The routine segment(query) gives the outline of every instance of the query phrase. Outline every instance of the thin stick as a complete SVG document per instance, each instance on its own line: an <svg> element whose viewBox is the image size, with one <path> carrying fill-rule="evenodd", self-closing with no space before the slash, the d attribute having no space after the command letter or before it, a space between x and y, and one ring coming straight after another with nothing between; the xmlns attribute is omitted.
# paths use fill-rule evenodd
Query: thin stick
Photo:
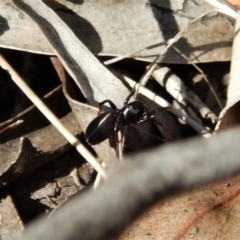
<svg viewBox="0 0 240 240"><path fill-rule="evenodd" d="M178 53L185 59L189 62L188 63L192 64L202 76L205 81L208 85L214 97L220 108L221 110L223 107L214 89L206 76L202 70L192 61L184 54L180 51L177 47L173 46L173 49Z"/></svg>
<svg viewBox="0 0 240 240"><path fill-rule="evenodd" d="M111 59L104 62L105 65L109 65L124 59L127 58L134 57L134 55L145 50L157 47L164 45L168 45L174 38L168 40L159 42L140 49L130 53L124 54L126 55L121 55ZM209 12L215 11L223 13L227 15L236 19L238 15L238 13L229 7L224 4L219 3L217 0L204 0L213 6L217 8L212 10ZM209 13L208 11L207 15Z"/></svg>
<svg viewBox="0 0 240 240"><path fill-rule="evenodd" d="M162 86L165 87L166 91L181 105L187 107L187 103L189 103L197 109L203 118L211 119L212 122L216 122L217 118L217 117L201 100L195 93L186 87L182 81L178 76L171 72L171 70L167 67L162 66L154 71L152 75L156 81L157 82ZM196 121L201 122L201 121L194 113L193 115ZM191 108L188 108L188 112L191 116ZM164 76L168 76L167 80Z"/></svg>
<svg viewBox="0 0 240 240"><path fill-rule="evenodd" d="M159 42L155 44L150 45L141 49L135 51L131 53L128 53L124 55L121 55L117 57L111 59L104 62L105 65L109 65L124 59L127 58L129 58L140 52L144 51L145 50L157 47L164 45L167 45L169 41L161 41L163 42Z"/></svg>
<svg viewBox="0 0 240 240"><path fill-rule="evenodd" d="M102 179L100 174L97 174L95 181L94 180L93 190L96 190L99 186L101 182Z"/></svg>
<svg viewBox="0 0 240 240"><path fill-rule="evenodd" d="M16 121L20 118L24 116L24 115L28 113L35 108L35 105L31 105L31 106L27 108L18 114L13 117L9 119L3 123L0 124L0 127L7 124L10 124ZM44 100L46 97L46 99L62 88L62 85L60 85L58 86L49 92L47 94L43 96Z"/></svg>
<svg viewBox="0 0 240 240"><path fill-rule="evenodd" d="M71 175L73 179L75 184L78 186L82 186L82 184L81 184L78 172L77 168L74 168L70 174L70 177Z"/></svg>
<svg viewBox="0 0 240 240"><path fill-rule="evenodd" d="M100 174L98 173L94 182L93 189L94 190L96 190L99 186L102 180L102 178ZM106 168L106 166L104 162L101 163L103 164L101 164L103 168Z"/></svg>
<svg viewBox="0 0 240 240"><path fill-rule="evenodd" d="M123 143L123 135L121 131L118 131L117 135L118 141L118 143L116 143L118 146L118 155L120 156L118 156L120 161L122 161L123 157L123 146L124 148Z"/></svg>
<svg viewBox="0 0 240 240"><path fill-rule="evenodd" d="M204 17L213 12L214 11L216 11L213 9L201 15L197 18L193 20L189 23L187 27L180 31L175 35L175 37L168 41L168 44L162 51L154 60L149 66L149 67L146 71L142 77L140 81L140 84L144 86L148 81L153 72L156 68L158 66L158 62L162 55L166 53L169 48L175 43L183 36L185 32L189 31L192 27Z"/></svg>
<svg viewBox="0 0 240 240"><path fill-rule="evenodd" d="M20 119L15 122L11 124L4 128L5 129L0 130L0 135L4 132L10 129L14 128L24 122L22 121L24 120Z"/></svg>
<svg viewBox="0 0 240 240"><path fill-rule="evenodd" d="M96 160L93 156L79 141L75 136L71 134L59 120L50 110L41 100L29 87L24 81L9 64L3 57L0 53L0 63L1 67L7 71L8 71L12 78L12 79L25 94L35 105L44 115L55 127L67 140L70 144L74 146L77 150L93 167L98 173L100 173L103 178L106 178L106 174L104 169L102 167Z"/></svg>
<svg viewBox="0 0 240 240"><path fill-rule="evenodd" d="M162 107L169 107L170 105L171 109L167 111L169 111L185 122L202 135L202 136L207 138L208 137L212 136L211 132L199 124L189 117L190 116L185 115L178 110L174 108L173 107L172 105L162 98L151 91L132 80L124 76L123 76L127 83L133 88L138 89L138 92L150 99Z"/></svg>

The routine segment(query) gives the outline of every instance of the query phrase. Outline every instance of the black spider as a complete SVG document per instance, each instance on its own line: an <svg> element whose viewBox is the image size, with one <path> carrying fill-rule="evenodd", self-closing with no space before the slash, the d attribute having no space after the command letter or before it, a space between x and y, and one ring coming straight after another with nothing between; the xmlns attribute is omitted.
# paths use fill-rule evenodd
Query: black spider
<svg viewBox="0 0 240 240"><path fill-rule="evenodd" d="M114 133L116 137L118 131L123 131L122 146L124 145L124 140L126 133L127 127L131 124L138 124L154 119L153 115L160 109L157 109L151 112L145 111L143 103L139 101L128 102L134 93L134 91L132 91L125 100L122 108L118 109L114 103L110 100L105 100L99 104L99 111L102 112L101 107L104 104L108 102L112 110L107 111L102 113L91 122L88 126L85 133L86 140L90 145L94 145L98 144L112 136Z"/></svg>

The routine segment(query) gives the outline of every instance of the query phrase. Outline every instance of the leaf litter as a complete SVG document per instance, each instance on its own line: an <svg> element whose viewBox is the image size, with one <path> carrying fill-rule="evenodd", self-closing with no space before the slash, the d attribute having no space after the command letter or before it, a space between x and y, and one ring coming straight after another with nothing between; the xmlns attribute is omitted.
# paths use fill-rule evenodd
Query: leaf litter
<svg viewBox="0 0 240 240"><path fill-rule="evenodd" d="M69 151L70 146L62 136L56 131L52 125L34 130L30 128L29 133L24 134L24 127L32 126L39 120L32 120L29 116L33 109L0 124L1 129L5 129L2 135L1 157L7 162L2 167L2 173L0 177L4 192L11 191L16 200L21 198L21 192L25 194L24 201L30 201L25 197L30 193L35 202L39 201L45 206L41 209L38 205L39 212L31 211L31 205L21 203L19 209L24 209L20 216L26 223L34 218L41 211L48 211L63 202L83 188L88 188L95 176L93 168L87 164L85 165L73 149ZM39 26L47 41L48 48L56 54L61 62L57 64L64 74L58 74L63 86L64 99L71 106L71 111L60 119L67 129L84 141L82 135L87 125L98 113L97 102L107 99L114 100L120 107L127 94L126 82L122 82L100 63L105 59L97 60L76 37L64 22L50 7L41 1L29 10L30 1L13 2L24 12L17 11L24 19L28 19L23 12L27 13ZM214 212L215 208L227 208L229 202L234 202L238 195L238 189L229 189L229 196L225 196L227 192L223 182L214 187L206 187L207 190L197 190L180 195L176 195L160 202L158 207L147 213L136 223L138 227L129 227L120 239L125 239L127 234L127 239L137 239L136 230L140 235L141 239L148 239L155 236L156 240L160 236L170 237L169 228L176 239L210 236L208 231L214 231L217 237L229 234L230 227L221 228L219 221L213 227L208 229L209 224L213 224ZM212 118L211 122L203 116L201 109L194 105L193 109L189 109L190 101L183 107L181 102L172 107L183 111L181 119L185 120L184 116L188 116L189 112L195 112L194 120L209 133L214 130L214 122L220 111L219 105L213 97L208 85L203 83L203 79L197 75L190 66L169 65L170 69L177 72L188 88L199 92L199 98L206 106ZM114 147L108 147L111 142L107 141L93 148L83 143L88 151L99 157L98 162L108 169L110 164L116 157ZM139 139L143 139L144 135L155 135L157 131L153 125L144 129L129 129L127 146L125 150L127 155L137 150L137 146L142 150ZM175 116L175 120L167 120L164 124L168 128L175 129L171 135L177 135L172 139L187 138L196 135L196 132L186 125L179 123ZM132 64L135 60L122 60L123 64L115 63L111 67L115 71L122 72L135 80L139 80L138 74L144 75L147 64L141 70L141 64L136 61L137 70L127 70L126 65ZM226 90L219 79L228 73L228 66L223 66L226 70L218 79L209 73L208 77L221 104L225 104ZM233 79L239 75L234 73L234 64L239 64L232 60L232 67L230 77L230 89L227 94L228 98L227 109L239 100L237 96L231 103L231 98L235 93L236 87ZM163 92L163 88L159 86L151 79L145 86L159 93ZM190 214L180 224L176 224L175 229L171 231L172 220L171 215L176 222L177 215L181 221L187 210ZM5 128L20 118L24 122L12 128ZM190 212L191 206L195 211L197 205L200 218L190 221L197 211ZM8 235L0 231L5 240L11 235L16 235L13 229ZM63 101L57 96L57 103L52 101L52 105L61 108L59 104ZM16 8L6 2L4 6L16 12ZM170 103L174 102L166 92L162 94ZM211 200L209 205L198 205L204 202L204 197ZM211 197L212 192L220 199L215 202ZM66 165L66 160L61 160L60 155L69 162L74 159L73 164ZM162 133L160 143L168 143ZM231 217L227 217L220 223L231 222ZM227 128L238 123L235 119L235 123L227 122ZM225 214L221 211L217 213L220 219ZM156 225L159 221L158 228L152 230L152 224ZM167 213L169 203L172 209L172 213ZM211 73L211 65L202 65L201 67L209 68ZM36 174L35 184L29 184ZM153 109L157 106L149 103L148 107ZM56 169L48 175L45 173L51 169ZM61 213L61 208L65 209L64 205L55 211ZM218 59L211 60L210 54L206 59L210 62ZM157 144L149 141L149 147ZM184 207L182 212L180 208L180 201ZM20 188L21 184L26 185L26 189ZM140 130L146 131L143 135L139 134ZM147 104L148 100L138 97ZM214 53L219 56L218 60L221 60L221 54ZM229 180L231 187L233 184L234 180ZM9 48L16 48L13 43ZM27 50L32 51L31 44ZM237 208L236 204L229 209ZM49 16L43 15L44 10ZM34 46L37 49L41 51L39 46ZM116 55L127 54L120 52ZM126 48L127 52L134 52ZM214 99L208 103L207 99ZM172 116L171 111L166 114ZM230 210L224 213L229 215ZM188 56L190 64L192 59ZM32 25L34 30L37 25ZM143 146L147 146L145 140ZM33 165L29 159L33 159ZM100 187L104 183L100 181ZM222 21L216 18L219 23ZM91 195L91 190L87 193ZM156 215L151 213L156 211ZM17 229L22 229L18 225ZM54 65L57 72L58 68Z"/></svg>

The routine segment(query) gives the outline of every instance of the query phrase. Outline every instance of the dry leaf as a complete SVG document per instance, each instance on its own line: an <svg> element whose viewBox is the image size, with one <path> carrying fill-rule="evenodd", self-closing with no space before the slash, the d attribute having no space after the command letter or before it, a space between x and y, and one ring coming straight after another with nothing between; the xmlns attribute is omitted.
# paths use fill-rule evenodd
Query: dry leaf
<svg viewBox="0 0 240 240"><path fill-rule="evenodd" d="M23 224L21 221L11 197L9 196L6 197L1 199L0 206L0 223L1 227L0 228L0 232L1 240L8 240L12 239L21 232L23 231Z"/></svg>
<svg viewBox="0 0 240 240"><path fill-rule="evenodd" d="M0 148L2 163L0 167L0 186L2 186L37 168L42 166L51 160L66 152L70 147L70 146L66 140L53 126L48 124L44 117L36 108L32 110L19 116L19 117L25 121L19 126L11 130L9 130L1 134L0 139L1 143ZM46 99L47 104L51 107L58 116L62 116L61 121L69 130L75 134L80 134L82 130L79 127L79 125L72 112L68 113L69 109L63 95L61 88L60 91L55 92L55 94ZM1 128L4 128L4 123L0 124ZM8 120L6 124L10 124Z"/></svg>
<svg viewBox="0 0 240 240"><path fill-rule="evenodd" d="M42 1L38 0L38 3L27 0L23 1L18 1L12 0L17 7L26 13L36 22L43 33L52 46L56 54L59 58L71 77L72 77L90 104L102 101L108 98L114 99L117 106L122 105L122 101L128 93L126 86L116 77L102 65L99 61L79 40L68 26L63 22L59 16L46 5Z"/></svg>
<svg viewBox="0 0 240 240"><path fill-rule="evenodd" d="M138 0L134 1L130 0L120 2L112 1L94 1L88 0L80 3L75 1L60 0L51 5L55 12L66 22L76 35L91 51L96 54L116 56L134 52L147 46L162 42L171 38L180 30L187 26L189 21L211 9L212 7L203 1L199 0L175 1L176 0L162 1L149 0L151 1ZM186 35L184 40L178 43L179 49L195 62L227 61L231 59L231 48L233 36L233 20L218 14L216 14L204 20L204 24L198 24ZM8 48L19 49L46 54L53 54L53 51L48 43L36 26L26 15L18 11L11 5L9 0L0 1L1 29L2 34L0 40L0 46ZM148 61L152 61L154 56L162 51L163 46L144 51L135 56L141 59ZM180 56L176 54L175 51L169 51L168 54L161 59L162 62L177 63L183 63L187 61Z"/></svg>
<svg viewBox="0 0 240 240"><path fill-rule="evenodd" d="M231 124L228 119L233 119L233 118L237 119L234 116L225 116L234 113L233 109L229 112L228 113L229 108L232 108L235 104L240 101L240 80L239 82L240 76L240 47L240 36L239 32L240 26L240 17L238 17L236 21L235 28L236 35L235 36L233 44L233 49L231 65L230 76L229 83L227 91L227 101L226 106L222 110L219 116L219 121L216 127L216 131L219 127L221 130L221 120L225 118L226 117L225 124L227 121L230 126ZM238 111L239 111L239 108L237 104L237 106L233 108ZM225 126L223 127L226 127L226 123Z"/></svg>

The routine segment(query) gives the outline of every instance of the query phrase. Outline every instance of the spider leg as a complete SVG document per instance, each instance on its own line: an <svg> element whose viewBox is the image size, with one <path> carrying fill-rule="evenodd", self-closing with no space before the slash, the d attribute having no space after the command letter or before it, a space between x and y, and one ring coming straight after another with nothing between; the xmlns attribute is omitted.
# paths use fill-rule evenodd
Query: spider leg
<svg viewBox="0 0 240 240"><path fill-rule="evenodd" d="M168 139L169 141L173 140L172 136L170 135L168 131L165 127L161 122L157 121L157 120L153 115L153 121L161 127L162 131Z"/></svg>
<svg viewBox="0 0 240 240"><path fill-rule="evenodd" d="M124 152L124 147L125 141L127 130L127 126L123 126L122 128L115 132L115 138L116 146L117 154L120 160L121 160ZM120 135L119 133L120 131Z"/></svg>
<svg viewBox="0 0 240 240"><path fill-rule="evenodd" d="M127 105L130 99L133 95L135 91L136 90L132 90L125 100L124 102L124 106L128 106Z"/></svg>
<svg viewBox="0 0 240 240"><path fill-rule="evenodd" d="M102 109L102 105L105 105L103 104L108 103L113 110L116 111L117 109L116 105L110 100L105 100L99 103L99 110L100 114L102 111L101 107Z"/></svg>
<svg viewBox="0 0 240 240"><path fill-rule="evenodd" d="M155 118L153 115L157 112L161 110L168 110L172 108L170 107L160 107L162 108L158 108L150 112L145 112L142 117L141 117L139 121L137 121L137 124L140 124L150 120L154 120Z"/></svg>
<svg viewBox="0 0 240 240"><path fill-rule="evenodd" d="M156 110L152 111L154 112L145 112L139 121L137 121L137 124L140 124L151 120L155 117L152 116L158 111Z"/></svg>
<svg viewBox="0 0 240 240"><path fill-rule="evenodd" d="M118 154L118 156L121 160L123 153L123 145L122 141L124 140L124 137L122 133L123 125L124 127L124 133L125 131L125 127L123 123L124 119L124 116L122 112L119 112L119 113L117 117L114 129L115 140L116 146L116 150ZM117 133L120 131L120 134ZM120 140L119 138L120 135Z"/></svg>
<svg viewBox="0 0 240 240"><path fill-rule="evenodd" d="M117 131L118 132L114 132L115 143L115 147L116 155L119 159L122 159L122 155L123 155L122 151L122 147L120 143L121 141L121 132Z"/></svg>
<svg viewBox="0 0 240 240"><path fill-rule="evenodd" d="M127 131L127 126L124 126L124 128L122 136L122 143L121 146L122 144L122 149L124 149L125 140Z"/></svg>
<svg viewBox="0 0 240 240"><path fill-rule="evenodd" d="M170 107L161 107L163 108L158 108L151 112L145 112L141 118L137 123L138 124L140 124L151 120L153 121L160 126L162 130L169 140L172 140L172 137L168 132L164 125L160 122L154 117L154 114L160 110L168 110L172 108Z"/></svg>

